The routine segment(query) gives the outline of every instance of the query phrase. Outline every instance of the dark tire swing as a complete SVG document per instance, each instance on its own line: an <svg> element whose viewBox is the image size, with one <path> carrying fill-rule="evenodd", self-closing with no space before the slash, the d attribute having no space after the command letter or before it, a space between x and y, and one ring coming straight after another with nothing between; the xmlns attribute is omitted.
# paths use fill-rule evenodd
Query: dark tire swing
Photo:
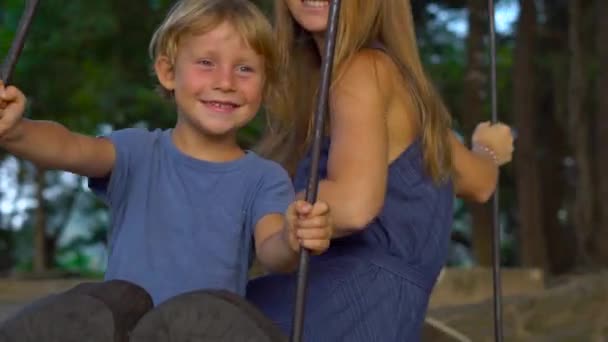
<svg viewBox="0 0 608 342"><path fill-rule="evenodd" d="M168 300L143 316L130 334L130 341L135 342L198 341L231 341L272 342L283 342L288 340L276 325L251 304L240 296L230 292L221 290L201 290L179 295Z"/></svg>
<svg viewBox="0 0 608 342"><path fill-rule="evenodd" d="M48 296L31 304L6 321L0 323L0 342L20 341L29 342L113 341L118 342L135 341L139 342L174 341L227 341L280 342L287 341L287 337L266 317L255 307L243 298L227 291L217 290L202 290L179 295L161 304L154 311L151 298L143 288L124 281L105 281L107 282L81 284L63 293ZM318 187L318 167L333 64L341 0L332 0L330 4L329 20L326 37L319 92L313 125L312 161L306 193L306 202L316 203ZM23 47L26 35L38 4L38 0L25 0L25 9L20 21L15 38L0 71L2 79L7 86L10 82L12 73ZM291 336L291 342L302 341L306 297L309 251L301 249ZM500 284L500 240L498 220L498 196L496 191L494 195L493 254L495 341L502 341L502 324ZM493 0L488 0L490 28L492 111L492 121L497 123L496 62Z"/></svg>
<svg viewBox="0 0 608 342"><path fill-rule="evenodd" d="M0 324L0 342L79 342L83 341L94 342L129 342L128 334L144 314L152 308L152 299L144 289L140 287L125 281L115 280L97 283L82 283L71 289L61 293L48 296L29 304L14 315Z"/></svg>

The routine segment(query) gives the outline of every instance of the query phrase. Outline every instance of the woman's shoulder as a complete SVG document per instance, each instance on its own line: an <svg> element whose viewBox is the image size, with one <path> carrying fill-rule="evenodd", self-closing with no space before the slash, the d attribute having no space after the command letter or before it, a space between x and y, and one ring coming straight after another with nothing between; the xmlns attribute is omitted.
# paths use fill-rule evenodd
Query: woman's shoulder
<svg viewBox="0 0 608 342"><path fill-rule="evenodd" d="M357 71L364 75L373 75L372 71L377 71L377 77L389 77L396 66L391 57L387 53L380 49L374 48L364 48L354 53L354 54L346 65L345 72L349 72Z"/></svg>
<svg viewBox="0 0 608 342"><path fill-rule="evenodd" d="M394 80L393 75L397 69L389 56L381 51L374 49L363 49L358 51L347 61L339 74L336 90L347 89L349 93L353 92L358 93L379 92L385 96L389 94L394 84Z"/></svg>

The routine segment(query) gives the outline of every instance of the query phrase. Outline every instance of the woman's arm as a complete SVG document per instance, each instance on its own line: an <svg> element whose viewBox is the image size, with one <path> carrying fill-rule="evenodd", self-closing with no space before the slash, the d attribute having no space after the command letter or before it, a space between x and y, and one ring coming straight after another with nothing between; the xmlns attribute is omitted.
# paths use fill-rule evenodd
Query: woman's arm
<svg viewBox="0 0 608 342"><path fill-rule="evenodd" d="M454 168L455 173L454 180L455 195L470 201L483 203L488 200L495 190L498 178L498 167L494 161L488 156L476 153L470 150L460 142L453 132L451 135L451 142Z"/></svg>
<svg viewBox="0 0 608 342"><path fill-rule="evenodd" d="M334 226L334 238L350 234L364 228L379 212L383 206L388 172L388 139L386 118L387 102L386 96L392 81L384 60L387 56L377 52L367 50L357 54L337 84L333 87L331 95L331 145L329 153L327 178L319 182L318 198L330 204Z"/></svg>
<svg viewBox="0 0 608 342"><path fill-rule="evenodd" d="M499 172L498 168L511 161L512 157L514 139L510 127L502 123L492 124L488 122L481 122L476 128L472 138L473 148L469 149L464 146L452 132L451 141L455 173L454 182L456 195L468 200L482 203L487 201L495 191L497 184Z"/></svg>

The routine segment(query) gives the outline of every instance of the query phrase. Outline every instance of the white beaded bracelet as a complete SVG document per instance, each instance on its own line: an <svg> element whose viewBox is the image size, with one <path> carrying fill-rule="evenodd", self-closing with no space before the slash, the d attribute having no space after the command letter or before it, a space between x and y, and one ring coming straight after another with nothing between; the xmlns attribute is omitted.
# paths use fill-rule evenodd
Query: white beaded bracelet
<svg viewBox="0 0 608 342"><path fill-rule="evenodd" d="M492 159L496 165L499 165L499 161L497 156L494 150L486 146L476 143L473 146L472 150L473 152L482 153L488 154Z"/></svg>

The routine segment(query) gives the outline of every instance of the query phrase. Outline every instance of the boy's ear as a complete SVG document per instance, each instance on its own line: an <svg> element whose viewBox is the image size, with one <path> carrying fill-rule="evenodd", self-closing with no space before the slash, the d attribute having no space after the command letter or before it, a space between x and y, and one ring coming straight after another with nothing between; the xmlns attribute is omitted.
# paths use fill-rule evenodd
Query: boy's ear
<svg viewBox="0 0 608 342"><path fill-rule="evenodd" d="M160 83L163 87L169 91L174 91L174 69L173 65L167 56L159 56L156 60L154 66L157 77Z"/></svg>

